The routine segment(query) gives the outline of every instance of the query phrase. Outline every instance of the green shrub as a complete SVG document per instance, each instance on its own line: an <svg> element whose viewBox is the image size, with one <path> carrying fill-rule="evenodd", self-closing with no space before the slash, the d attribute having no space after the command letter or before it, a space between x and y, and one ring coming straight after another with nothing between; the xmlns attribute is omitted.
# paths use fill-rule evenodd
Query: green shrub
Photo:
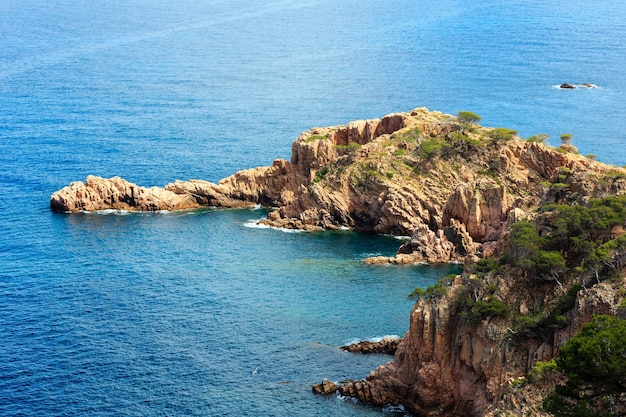
<svg viewBox="0 0 626 417"><path fill-rule="evenodd" d="M313 182L316 183L317 183L323 179L328 172L328 168L329 167L325 166L320 169L320 170L316 172L316 175Z"/></svg>
<svg viewBox="0 0 626 417"><path fill-rule="evenodd" d="M409 130L398 135L397 138L407 141L417 141L421 137L421 133L417 127L414 128Z"/></svg>
<svg viewBox="0 0 626 417"><path fill-rule="evenodd" d="M486 301L476 301L471 309L471 316L473 321L481 321L488 317L507 317L509 313L507 306L500 300L494 296L489 296Z"/></svg>
<svg viewBox="0 0 626 417"><path fill-rule="evenodd" d="M560 136L561 144L564 145L570 146L572 141L572 134L570 133L565 133Z"/></svg>
<svg viewBox="0 0 626 417"><path fill-rule="evenodd" d="M350 142L346 145L335 145L335 148L338 153L342 155L353 153L361 148L361 145L355 142Z"/></svg>
<svg viewBox="0 0 626 417"><path fill-rule="evenodd" d="M518 132L514 130L506 128L495 128L488 132L487 136L494 140L498 142L504 142L512 140Z"/></svg>
<svg viewBox="0 0 626 417"><path fill-rule="evenodd" d="M478 272L485 273L498 269L499 265L498 259L492 258L484 258L475 263L475 270Z"/></svg>
<svg viewBox="0 0 626 417"><path fill-rule="evenodd" d="M451 147L449 143L441 139L433 138L429 138L422 141L417 151L417 155L422 159L428 160L438 156L446 155L450 151Z"/></svg>
<svg viewBox="0 0 626 417"><path fill-rule="evenodd" d="M482 148L486 145L480 140L471 138L461 133L453 132L450 137L456 147L467 148L465 147L478 148Z"/></svg>
<svg viewBox="0 0 626 417"><path fill-rule="evenodd" d="M538 361L530 372L528 376L528 380L533 383L539 381L544 378L547 372L557 371L556 359L552 359L548 361Z"/></svg>
<svg viewBox="0 0 626 417"><path fill-rule="evenodd" d="M457 113L457 117L460 122L464 124L467 124L476 123L482 119L480 116L472 112L468 111L460 111L458 112Z"/></svg>
<svg viewBox="0 0 626 417"><path fill-rule="evenodd" d="M449 274L444 278L440 280L435 284L430 286L425 289L419 288L414 289L408 297L408 299L433 298L437 298L442 296L446 293L447 289L454 280L458 274Z"/></svg>
<svg viewBox="0 0 626 417"><path fill-rule="evenodd" d="M619 395L626 391L626 320L617 317L604 315L594 317L591 322L584 325L580 331L567 342L560 351L556 361L557 366L568 378L567 384L556 388L554 393L544 399L544 409L558 417L573 416L584 416L617 415L607 411L605 407L599 408L602 403L602 398Z"/></svg>
<svg viewBox="0 0 626 417"><path fill-rule="evenodd" d="M425 290L421 288L416 288L409 294L408 299L432 298L437 298L444 295L446 291L445 285L442 280L437 282L437 283L426 288Z"/></svg>
<svg viewBox="0 0 626 417"><path fill-rule="evenodd" d="M574 307L578 292L582 286L576 284L569 288L568 291L559 298L555 306L551 308L545 308L538 314L527 316L519 316L516 318L517 324L517 337L521 339L536 338L543 340L549 339L553 334L555 330L564 327L569 322L566 313Z"/></svg>
<svg viewBox="0 0 626 417"><path fill-rule="evenodd" d="M541 143L545 145L548 141L550 137L548 134L537 134L539 135L534 135L529 137L526 142L537 143Z"/></svg>
<svg viewBox="0 0 626 417"><path fill-rule="evenodd" d="M305 140L305 142L310 142L319 140L323 140L328 139L328 135L323 135L325 136L319 135L311 135L310 137Z"/></svg>

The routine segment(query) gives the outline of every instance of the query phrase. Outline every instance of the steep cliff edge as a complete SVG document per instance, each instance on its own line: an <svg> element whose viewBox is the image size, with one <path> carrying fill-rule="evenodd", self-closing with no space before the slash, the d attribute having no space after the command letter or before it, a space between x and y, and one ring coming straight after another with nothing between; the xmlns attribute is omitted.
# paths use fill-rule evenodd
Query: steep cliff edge
<svg viewBox="0 0 626 417"><path fill-rule="evenodd" d="M428 289L416 289L413 294L418 300L411 312L410 329L399 346L393 362L379 368L362 381L345 381L337 387L342 394L376 404L401 404L421 416L483 416L487 415L548 416L542 410L542 399L558 384L564 381L562 375L551 380L536 378L537 368L552 363L566 343L597 315L626 317L626 194L591 201L585 204L546 205L529 220L519 221L510 226L502 240L503 253L497 258L485 258L475 263L467 262L461 275L447 277ZM577 386L567 391L566 399L557 396L558 403L588 409L588 414L560 414L564 415L591 416L601 409L608 417L626 414L626 379L617 377L608 389L579 378ZM617 357L617 363L594 365L607 354L599 347L585 347L585 354L594 356L587 364L576 361L575 367L591 374L596 371L601 376L626 370L626 323L624 329L606 349Z"/></svg>
<svg viewBox="0 0 626 417"><path fill-rule="evenodd" d="M460 276L451 283L444 296L420 299L411 311L410 329L400 344L393 361L375 370L365 380L343 382L339 387L340 394L375 404L401 404L411 411L423 416L483 416L488 415L549 416L541 411L541 401L547 391L533 401L525 394L532 386L517 394L513 388L515 382L523 381L537 362L553 359L565 342L596 314L617 314L626 284L625 278L609 283L602 283L589 289L576 291L572 308L565 313L566 322L557 329L545 329L546 333L537 338L517 333L524 331L519 323L520 317L533 317L539 314L540 307L530 314L526 309L541 300L542 305L552 298L545 288L537 290L536 282L512 282L515 278L504 274L490 279L490 285L500 288L495 296L505 304L510 316L505 318L493 313L484 317L463 307L470 285ZM511 414L497 414L498 410ZM481 300L485 293L476 296Z"/></svg>
<svg viewBox="0 0 626 417"><path fill-rule="evenodd" d="M240 207L257 203L276 208L268 214L267 224L287 228L312 229L349 227L355 230L413 237L394 258L376 258L367 261L374 263L398 263L463 261L469 256L487 256L498 251L498 242L506 225L526 215L545 202L579 201L624 192L626 188L626 170L605 165L571 152L521 140L514 131L481 127L453 116L420 108L407 113L395 113L379 119L353 122L343 126L316 128L304 133L293 143L291 162L278 159L270 166L241 171L214 184L204 181L177 181L163 188L144 188L117 178L107 179L89 177L85 183L77 182L54 193L50 202L52 210L62 212L90 211L112 209L135 210L171 210L207 207Z"/></svg>

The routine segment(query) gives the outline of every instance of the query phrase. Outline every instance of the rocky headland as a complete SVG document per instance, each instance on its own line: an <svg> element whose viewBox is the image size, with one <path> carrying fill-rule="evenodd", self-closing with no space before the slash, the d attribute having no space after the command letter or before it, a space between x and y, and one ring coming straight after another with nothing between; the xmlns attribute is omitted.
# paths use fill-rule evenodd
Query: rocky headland
<svg viewBox="0 0 626 417"><path fill-rule="evenodd" d="M241 171L214 184L198 180L173 182L162 188L144 188L117 178L88 177L86 183L75 182L51 195L50 207L57 212L75 212L113 209L150 211L263 205L272 209L264 223L272 226L310 230L343 228L410 237L393 257L367 258L367 263L464 263L464 273L446 278L433 287L416 290L409 331L395 347L394 361L373 371L364 380L335 383L326 380L313 388L322 395L336 392L375 404L399 404L422 416L544 416L540 403L544 394L565 379L558 373L529 378L539 364L553 360L568 340L596 315L626 316L626 273L626 203L622 195L626 194L626 169L603 164L579 154L570 144L555 148L546 145L543 134L523 140L512 129L480 127L471 117L453 116L420 108L407 113L396 113L374 120L352 122L346 125L313 129L302 134L293 144L291 161L278 159L270 166ZM625 409L626 398L609 397L616 410Z"/></svg>
<svg viewBox="0 0 626 417"><path fill-rule="evenodd" d="M568 150L546 146L542 143L522 140L511 129L485 128L450 115L421 108L407 113L397 113L373 120L351 122L343 126L315 128L302 134L293 144L291 162L279 158L271 166L243 170L214 184L202 180L176 181L162 188L138 186L117 177L109 179L89 176L85 182L75 182L53 194L50 201L51 210L59 212L99 211L111 209L135 211L177 210L210 207L244 207L259 203L272 209L264 223L272 226L310 230L348 228L353 230L412 237L399 250L395 258L369 258L370 263L461 262L475 256L488 256L499 251L498 245L506 226L528 215L547 202L585 201L591 198L620 193L626 190L625 170L593 161Z"/></svg>

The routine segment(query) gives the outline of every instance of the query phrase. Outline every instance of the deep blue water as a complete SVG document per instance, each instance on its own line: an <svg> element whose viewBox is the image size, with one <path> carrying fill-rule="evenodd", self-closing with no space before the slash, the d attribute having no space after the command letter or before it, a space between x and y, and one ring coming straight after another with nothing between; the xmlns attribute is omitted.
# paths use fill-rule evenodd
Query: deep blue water
<svg viewBox="0 0 626 417"><path fill-rule="evenodd" d="M448 272L447 268L366 266L360 261L371 254L392 254L400 243L393 238L361 235L350 232L294 233L251 227L265 212L254 210L122 215L52 214L48 207L50 193L89 174L123 177L138 184L162 186L176 179L200 178L215 181L240 169L269 164L277 157L290 158L290 144L302 130L424 106L450 113L470 109L483 117L482 125L515 128L524 136L548 132L556 145L561 133L573 133L573 145L607 163L626 165L626 3L615 0L586 1L484 0L475 5L460 0L320 1L90 1L63 0L14 2L0 0L0 415L230 415L369 416L394 414L394 410L365 406L334 397L313 396L310 385L323 379L360 378L391 357L350 355L337 348L350 341L406 332L411 304L405 297L416 286L427 286ZM561 82L598 84L598 89L558 90Z"/></svg>

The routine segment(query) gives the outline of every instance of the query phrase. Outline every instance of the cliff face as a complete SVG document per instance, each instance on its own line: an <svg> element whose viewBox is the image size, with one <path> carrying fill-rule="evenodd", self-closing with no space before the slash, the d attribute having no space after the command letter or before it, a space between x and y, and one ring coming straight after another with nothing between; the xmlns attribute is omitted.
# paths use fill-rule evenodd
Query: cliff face
<svg viewBox="0 0 626 417"><path fill-rule="evenodd" d="M469 284L459 275L441 298L423 299L417 302L411 312L410 329L399 346L393 361L372 372L365 380L342 383L339 388L341 394L376 404L401 404L420 415L429 416L473 416L498 415L497 410L505 410L516 415L548 415L540 412L541 396L534 404L522 394L516 395L511 394L510 383L526 375L537 361L546 361L555 357L559 349L595 314L617 314L626 279L618 282L598 284L592 288L577 293L574 306L567 314L567 324L546 338L522 337L512 330L515 326L510 319L490 316L479 321L459 311L459 300L466 295ZM504 300L510 309L524 310L536 303L538 298L551 298L549 287L537 289L537 284L504 274L493 278L490 284L500 286L498 297Z"/></svg>
<svg viewBox="0 0 626 417"><path fill-rule="evenodd" d="M270 166L241 171L214 184L196 180L168 184L164 189L139 187L118 178L108 179L89 177L85 184L77 182L51 195L51 209L71 212L113 209L134 210L173 210L211 206L222 207L239 207L257 203L278 208L269 214L266 224L280 227L310 229L350 227L356 230L413 237L393 259L377 258L368 261L398 263L463 261L467 256L491 254L498 251L498 242L506 225L530 212L544 201L584 200L626 190L626 170L607 166L572 153L563 153L538 143L527 143L509 133L503 138L500 131L462 123L455 117L421 108L408 113L391 114L380 119L352 122L344 126L316 128L304 133L292 144L292 161L277 160Z"/></svg>

